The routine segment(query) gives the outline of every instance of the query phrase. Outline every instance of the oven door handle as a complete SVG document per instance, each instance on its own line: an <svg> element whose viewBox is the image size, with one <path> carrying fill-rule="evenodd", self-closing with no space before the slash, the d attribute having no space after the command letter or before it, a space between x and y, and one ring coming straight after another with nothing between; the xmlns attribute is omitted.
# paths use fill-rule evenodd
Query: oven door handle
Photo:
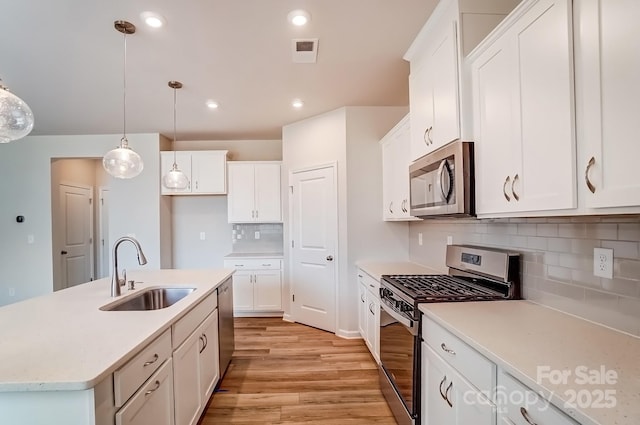
<svg viewBox="0 0 640 425"><path fill-rule="evenodd" d="M389 314L392 318L396 320L401 324L409 329L412 335L418 335L418 329L417 322L404 316L403 316L394 310L387 304L386 299L382 299L381 306L387 314Z"/></svg>

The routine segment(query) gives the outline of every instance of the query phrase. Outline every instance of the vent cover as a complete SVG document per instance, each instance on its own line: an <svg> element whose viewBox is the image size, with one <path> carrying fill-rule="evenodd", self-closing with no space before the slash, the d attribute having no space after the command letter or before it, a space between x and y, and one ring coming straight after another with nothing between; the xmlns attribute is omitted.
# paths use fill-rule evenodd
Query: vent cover
<svg viewBox="0 0 640 425"><path fill-rule="evenodd" d="M294 63L316 63L317 58L318 39L292 39L292 58Z"/></svg>

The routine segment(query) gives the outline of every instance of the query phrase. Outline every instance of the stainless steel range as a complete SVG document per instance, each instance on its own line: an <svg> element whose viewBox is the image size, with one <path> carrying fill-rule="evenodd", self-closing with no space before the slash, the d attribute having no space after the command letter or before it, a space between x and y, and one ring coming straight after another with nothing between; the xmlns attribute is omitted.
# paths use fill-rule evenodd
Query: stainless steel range
<svg viewBox="0 0 640 425"><path fill-rule="evenodd" d="M448 245L446 255L446 264L449 268L448 275L383 275L380 290L381 303L380 320L380 379L384 395L399 425L420 424L421 324L421 314L418 309L420 303L503 300L520 298L519 254L496 249L459 245Z"/></svg>

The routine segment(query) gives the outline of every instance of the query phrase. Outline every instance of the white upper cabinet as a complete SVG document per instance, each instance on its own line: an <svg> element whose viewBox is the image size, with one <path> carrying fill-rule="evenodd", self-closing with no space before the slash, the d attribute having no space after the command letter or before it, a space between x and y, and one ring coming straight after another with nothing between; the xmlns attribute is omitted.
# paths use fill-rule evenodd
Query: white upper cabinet
<svg viewBox="0 0 640 425"><path fill-rule="evenodd" d="M415 220L418 219L411 216L409 211L410 207L409 202L409 181L410 133L409 116L407 115L393 128L390 130L380 142L382 154L383 202L383 220L388 221Z"/></svg>
<svg viewBox="0 0 640 425"><path fill-rule="evenodd" d="M636 19L640 14L640 3L636 0L575 0L575 24L576 84L578 144L578 182L584 203L591 213L599 214L605 212L602 208L640 206L640 180L637 176L638 159L640 155L640 144L634 139L640 132L640 84L638 80L640 73L640 33Z"/></svg>
<svg viewBox="0 0 640 425"><path fill-rule="evenodd" d="M410 160L413 161L438 148L461 137L460 63L464 54L472 49L518 2L517 0L470 1L466 0L441 0L425 25L405 55L405 59L410 61L410 111L411 129Z"/></svg>
<svg viewBox="0 0 640 425"><path fill-rule="evenodd" d="M229 181L228 206L228 222L233 223L262 222L270 223L282 221L280 184L281 162L250 162L238 161L228 163Z"/></svg>
<svg viewBox="0 0 640 425"><path fill-rule="evenodd" d="M577 208L577 201L575 161L576 157L576 143L574 129L572 6L569 0L532 0L523 2L469 58L473 102L473 138L475 142L476 176L476 211L480 217L515 212L550 211Z"/></svg>
<svg viewBox="0 0 640 425"><path fill-rule="evenodd" d="M189 179L189 186L185 189L170 189L165 187L162 183L162 179L166 173L170 171L174 162L174 151L161 151L161 174L160 179L162 195L215 195L227 193L226 171L227 157L227 151L222 151L175 151L175 160L178 167Z"/></svg>

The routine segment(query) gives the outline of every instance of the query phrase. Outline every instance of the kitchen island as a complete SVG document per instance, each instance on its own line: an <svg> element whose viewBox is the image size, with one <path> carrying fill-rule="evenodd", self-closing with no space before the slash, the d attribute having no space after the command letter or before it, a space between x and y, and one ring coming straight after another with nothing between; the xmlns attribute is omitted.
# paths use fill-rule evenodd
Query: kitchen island
<svg viewBox="0 0 640 425"><path fill-rule="evenodd" d="M171 362L172 350L179 354L178 343L188 342L190 332L217 309L216 288L231 277L233 269L181 270L130 271L128 278L136 281L136 288L130 291L123 288L123 293L118 300L130 297L151 287L187 287L196 289L170 307L148 311L104 311L99 308L115 303L117 299L110 296L110 278L102 279L0 308L0 359L0 422L15 424L113 424L117 410L128 400L118 400L119 384L115 377L150 346L155 349L154 344L168 344L167 364ZM163 349L149 351L152 358L144 363L154 363ZM214 345L216 368L217 374L217 340ZM116 423L128 424L127 420L116 418ZM215 318L217 339L217 314Z"/></svg>

